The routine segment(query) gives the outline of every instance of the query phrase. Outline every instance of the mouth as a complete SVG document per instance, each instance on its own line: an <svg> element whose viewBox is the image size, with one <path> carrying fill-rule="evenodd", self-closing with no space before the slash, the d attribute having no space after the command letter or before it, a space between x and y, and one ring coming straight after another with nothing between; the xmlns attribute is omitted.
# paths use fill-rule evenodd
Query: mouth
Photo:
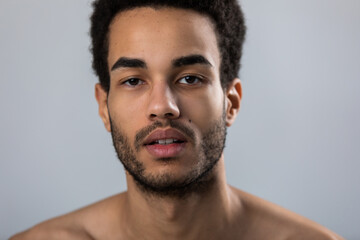
<svg viewBox="0 0 360 240"><path fill-rule="evenodd" d="M172 158L180 156L184 151L188 141L186 137L180 132L172 128L167 130L159 129L150 134L145 140L143 145L149 154L156 158L162 159L165 158Z"/></svg>
<svg viewBox="0 0 360 240"><path fill-rule="evenodd" d="M158 145L156 144L163 145L167 145L175 143L184 143L185 141L177 139L160 139L149 143L150 144L144 144L145 146L148 145Z"/></svg>
<svg viewBox="0 0 360 240"><path fill-rule="evenodd" d="M187 142L187 138L182 133L175 129L171 128L167 129L160 129L156 130L153 132L144 140L143 145L147 146L148 145L166 145Z"/></svg>

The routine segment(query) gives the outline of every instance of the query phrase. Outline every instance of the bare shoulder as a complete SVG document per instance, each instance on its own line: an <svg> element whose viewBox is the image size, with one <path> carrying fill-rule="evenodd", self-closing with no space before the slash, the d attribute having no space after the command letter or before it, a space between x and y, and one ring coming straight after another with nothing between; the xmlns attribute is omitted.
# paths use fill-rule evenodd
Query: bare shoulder
<svg viewBox="0 0 360 240"><path fill-rule="evenodd" d="M344 239L335 233L319 224L288 210L270 202L235 188L230 187L241 203L243 213L249 221L248 232L251 236L251 229L253 229L255 233L255 239L261 239L266 236L267 239L300 239L335 240L340 240Z"/></svg>
<svg viewBox="0 0 360 240"><path fill-rule="evenodd" d="M70 228L63 226L53 226L53 225L46 222L43 223L38 225L28 230L21 233L19 233L10 238L10 240L55 240L66 239L73 240L71 239L78 240L88 240L93 239L92 237L88 235L85 231L81 231L80 229L73 228L75 227Z"/></svg>
<svg viewBox="0 0 360 240"><path fill-rule="evenodd" d="M11 237L10 240L49 240L65 239L74 240L89 240L96 239L99 231L105 231L98 225L99 221L111 221L109 218L109 212L114 209L115 203L121 198L121 194L119 194L108 198L72 212L66 214L43 222L23 232L17 234Z"/></svg>

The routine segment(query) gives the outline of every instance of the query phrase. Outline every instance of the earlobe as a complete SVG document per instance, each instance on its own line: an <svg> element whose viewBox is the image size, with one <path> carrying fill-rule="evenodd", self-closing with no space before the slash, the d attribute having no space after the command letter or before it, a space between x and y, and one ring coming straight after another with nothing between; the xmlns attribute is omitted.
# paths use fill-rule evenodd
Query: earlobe
<svg viewBox="0 0 360 240"><path fill-rule="evenodd" d="M107 98L108 93L104 90L100 83L97 83L95 86L95 96L98 103L98 112L103 122L106 129L110 132L111 130L109 115L107 103Z"/></svg>
<svg viewBox="0 0 360 240"><path fill-rule="evenodd" d="M242 85L240 79L236 78L230 83L230 84L227 89L226 94L226 99L227 103L226 110L226 124L228 127L232 125L240 109L240 105L242 96Z"/></svg>

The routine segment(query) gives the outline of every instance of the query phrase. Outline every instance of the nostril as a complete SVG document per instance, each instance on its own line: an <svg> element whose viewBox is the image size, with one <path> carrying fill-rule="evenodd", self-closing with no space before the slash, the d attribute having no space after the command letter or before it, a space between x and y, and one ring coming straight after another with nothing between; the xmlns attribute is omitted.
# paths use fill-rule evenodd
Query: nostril
<svg viewBox="0 0 360 240"><path fill-rule="evenodd" d="M152 119L159 118L171 119L175 117L175 114L170 112L163 114L155 114L153 113L148 116Z"/></svg>

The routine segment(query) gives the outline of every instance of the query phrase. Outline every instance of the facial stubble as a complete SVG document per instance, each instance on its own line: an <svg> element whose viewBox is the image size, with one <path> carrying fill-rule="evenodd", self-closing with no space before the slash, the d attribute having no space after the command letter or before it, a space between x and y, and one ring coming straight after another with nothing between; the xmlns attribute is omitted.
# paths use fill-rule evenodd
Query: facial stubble
<svg viewBox="0 0 360 240"><path fill-rule="evenodd" d="M209 190L214 184L216 180L213 171L221 156L225 146L226 133L225 116L224 110L222 116L211 124L209 128L202 137L198 144L195 137L195 132L188 126L175 120L169 120L166 125L158 121L138 131L135 136L135 140L132 147L128 139L120 128L115 125L113 120L110 117L111 131L114 146L118 157L125 169L134 179L139 189L148 194L165 197L172 197L183 198L192 193L201 193ZM176 178L170 173L165 173L156 175L152 174L146 174L146 170L144 164L137 158L135 153L140 151L142 140L157 128L169 126L180 131L188 138L192 140L190 143L195 146L199 146L196 154L197 164L184 176L180 178ZM158 159L166 164L171 164L171 161L179 161L176 159Z"/></svg>

